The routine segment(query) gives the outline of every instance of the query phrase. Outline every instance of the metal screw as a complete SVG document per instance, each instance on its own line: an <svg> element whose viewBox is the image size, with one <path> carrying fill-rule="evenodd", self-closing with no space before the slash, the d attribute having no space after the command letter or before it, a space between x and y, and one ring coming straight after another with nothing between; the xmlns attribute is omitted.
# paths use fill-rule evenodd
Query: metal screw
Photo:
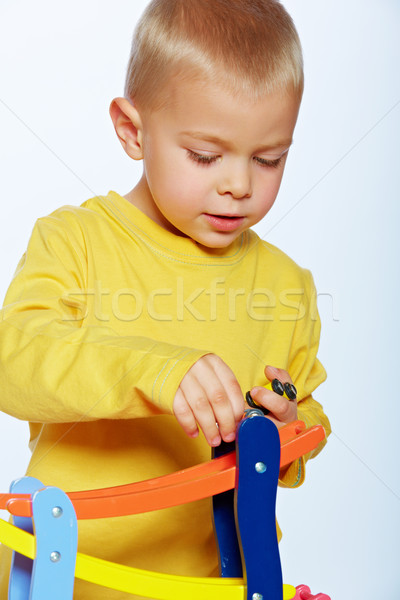
<svg viewBox="0 0 400 600"><path fill-rule="evenodd" d="M59 552L55 551L52 551L50 555L50 560L54 563L56 563L60 561L61 559L61 555Z"/></svg>
<svg viewBox="0 0 400 600"><path fill-rule="evenodd" d="M63 513L63 509L61 507L57 506L53 508L51 512L52 512L52 516L55 518L57 518L61 517Z"/></svg>
<svg viewBox="0 0 400 600"><path fill-rule="evenodd" d="M244 414L246 418L251 418L259 416L264 417L264 415L262 411L260 409L252 408L253 409L249 409L245 410Z"/></svg>
<svg viewBox="0 0 400 600"><path fill-rule="evenodd" d="M261 462L257 462L255 465L255 469L257 473L261 474L266 472L267 468L265 464L266 463ZM254 599L257 600L259 599Z"/></svg>
<svg viewBox="0 0 400 600"><path fill-rule="evenodd" d="M252 600L263 600L263 595L259 593L254 593L252 596Z"/></svg>

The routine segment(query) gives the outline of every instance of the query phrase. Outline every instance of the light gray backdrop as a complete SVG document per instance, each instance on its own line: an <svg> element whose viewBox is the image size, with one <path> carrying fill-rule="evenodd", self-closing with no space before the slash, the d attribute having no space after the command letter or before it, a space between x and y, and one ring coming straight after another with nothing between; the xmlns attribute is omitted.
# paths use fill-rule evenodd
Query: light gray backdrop
<svg viewBox="0 0 400 600"><path fill-rule="evenodd" d="M327 448L308 468L307 482L298 490L278 491L278 517L284 532L281 551L285 582L295 584L308 583L314 592L325 591L335 600L396 600L400 597L399 564L399 482L398 453L399 404L397 395L399 259L398 226L400 81L398 77L400 9L399 0L285 0L303 40L307 87L282 189L275 207L257 228L258 233L290 254L301 265L312 269L319 293L319 305L323 326L320 355L330 377L317 393L334 427ZM0 99L1 241L0 292L3 297L18 260L24 250L35 219L64 204L79 204L89 197L113 189L126 194L141 171L123 155L107 112L111 98L122 94L132 29L146 2L142 0L95 1L3 0L0 4ZM23 474L27 459L27 425L0 414L0 491L6 491L10 480Z"/></svg>

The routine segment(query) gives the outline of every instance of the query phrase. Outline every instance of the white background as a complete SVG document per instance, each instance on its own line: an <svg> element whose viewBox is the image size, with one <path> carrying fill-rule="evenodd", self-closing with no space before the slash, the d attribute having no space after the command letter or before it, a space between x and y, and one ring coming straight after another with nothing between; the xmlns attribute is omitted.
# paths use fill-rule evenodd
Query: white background
<svg viewBox="0 0 400 600"><path fill-rule="evenodd" d="M308 466L308 478L302 489L278 491L278 517L284 532L281 553L285 582L294 584L307 583L314 593L325 591L335 600L397 600L400 596L399 559L399 469L397 465L399 413L398 388L398 323L397 302L399 290L399 149L400 80L398 75L400 10L399 0L285 0L285 4L294 19L302 39L306 72L306 91L283 184L275 207L257 228L258 233L290 254L298 263L312 270L320 296L319 305L323 326L320 357L330 375L317 394L331 420L333 432L323 453ZM35 219L64 204L79 204L87 198L113 189L123 194L131 189L140 172L123 154L108 115L109 100L121 94L133 27L146 2L142 0L87 1L3 0L0 5L0 108L1 232L0 295L4 295L19 258L23 252ZM27 459L27 425L0 414L0 491L6 491L11 480L23 474Z"/></svg>

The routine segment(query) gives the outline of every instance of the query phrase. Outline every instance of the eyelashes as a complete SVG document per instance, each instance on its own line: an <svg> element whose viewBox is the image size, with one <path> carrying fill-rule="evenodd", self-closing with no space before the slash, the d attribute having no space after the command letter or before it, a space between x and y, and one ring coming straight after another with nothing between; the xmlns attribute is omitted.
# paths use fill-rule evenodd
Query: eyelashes
<svg viewBox="0 0 400 600"><path fill-rule="evenodd" d="M214 156L204 155L200 154L188 149L187 152L189 158L195 162L199 163L202 165L209 165L217 161L219 157L220 156Z"/></svg>
<svg viewBox="0 0 400 600"><path fill-rule="evenodd" d="M187 152L188 157L193 161L203 166L208 166L218 161L220 157L219 155L203 155L188 149ZM267 168L278 168L283 160L283 155L278 158L274 160L270 160L264 159L260 157L253 157L253 159L256 163L262 167Z"/></svg>
<svg viewBox="0 0 400 600"><path fill-rule="evenodd" d="M258 157L254 157L255 162L256 162L262 166L267 167L278 168L281 163L283 159L283 156L280 156L280 157L274 160L268 160Z"/></svg>

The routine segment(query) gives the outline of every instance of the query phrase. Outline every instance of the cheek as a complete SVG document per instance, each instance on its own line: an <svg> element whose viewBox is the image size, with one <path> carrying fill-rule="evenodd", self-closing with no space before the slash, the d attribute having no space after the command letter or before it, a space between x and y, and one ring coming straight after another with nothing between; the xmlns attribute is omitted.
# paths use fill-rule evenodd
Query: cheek
<svg viewBox="0 0 400 600"><path fill-rule="evenodd" d="M262 182L261 186L259 190L259 202L258 202L260 210L268 211L271 208L275 201L280 188L280 184L282 179L282 174L277 177L270 178L266 181Z"/></svg>
<svg viewBox="0 0 400 600"><path fill-rule="evenodd" d="M172 200L176 206L180 206L185 213L205 200L207 191L206 178L196 170L188 168L185 164L181 164L181 168L175 168L165 173L165 177L163 187L164 194Z"/></svg>
<svg viewBox="0 0 400 600"><path fill-rule="evenodd" d="M178 196L181 182L180 170L174 161L166 160L163 154L158 153L156 157L153 153L150 161L147 162L146 169L146 175L147 181L154 199L161 204L165 203Z"/></svg>
<svg viewBox="0 0 400 600"><path fill-rule="evenodd" d="M268 201L271 206L275 201L279 191L282 178L281 176L278 178L274 179L267 195Z"/></svg>

